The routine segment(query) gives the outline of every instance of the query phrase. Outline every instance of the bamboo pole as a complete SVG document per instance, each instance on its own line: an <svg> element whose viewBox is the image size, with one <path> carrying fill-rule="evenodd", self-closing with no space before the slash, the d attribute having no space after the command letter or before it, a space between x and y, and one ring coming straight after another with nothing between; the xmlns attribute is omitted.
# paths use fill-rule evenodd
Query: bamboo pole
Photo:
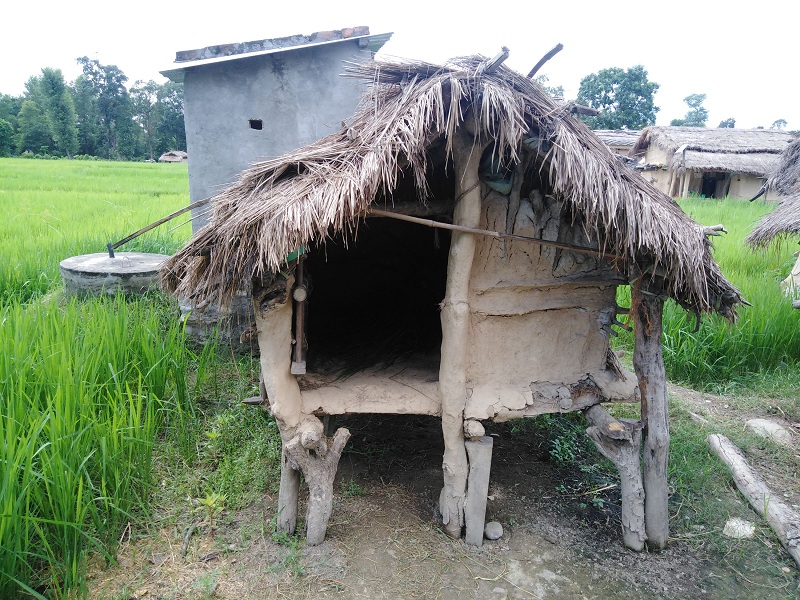
<svg viewBox="0 0 800 600"><path fill-rule="evenodd" d="M455 224L451 224L378 209L370 208L369 214L379 217L391 218L435 228L448 230L456 232L488 236L500 239L508 239L528 242L575 252L600 256L611 259L622 259L618 255L606 253L598 249L593 249L571 244L512 234Z"/></svg>

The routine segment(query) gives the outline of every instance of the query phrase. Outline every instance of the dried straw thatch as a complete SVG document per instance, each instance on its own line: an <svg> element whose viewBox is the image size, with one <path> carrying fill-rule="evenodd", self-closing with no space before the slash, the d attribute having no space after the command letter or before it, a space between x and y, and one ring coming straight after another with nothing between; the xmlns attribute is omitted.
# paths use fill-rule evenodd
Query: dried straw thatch
<svg viewBox="0 0 800 600"><path fill-rule="evenodd" d="M630 149L636 144L641 134L641 130L593 130L593 133L603 141L607 145L611 147L627 148Z"/></svg>
<svg viewBox="0 0 800 600"><path fill-rule="evenodd" d="M653 126L644 129L639 139L631 151L632 156L642 156L651 145L665 150L670 157L667 167L680 173L686 170L702 171L709 170L746 174L764 177L777 166L779 155L793 139L791 133L770 129L745 129Z"/></svg>
<svg viewBox="0 0 800 600"><path fill-rule="evenodd" d="M797 139L787 147L781 156L777 167L768 178L766 184L766 189L776 192L784 196L776 209L761 219L747 238L747 243L753 246L766 246L776 237L783 237L795 235L800 235L800 138Z"/></svg>
<svg viewBox="0 0 800 600"><path fill-rule="evenodd" d="M713 259L703 229L682 212L676 203L619 162L598 138L569 112L569 105L556 104L538 85L504 66L482 73L482 57L466 57L441 66L420 62L382 61L353 65L348 74L370 80L372 85L353 121L339 132L282 157L256 164L241 174L240 180L215 198L213 219L162 267L163 283L168 290L197 300L224 301L252 280L285 267L289 254L311 242L324 240L334 233L353 230L376 200L387 201L401 178L414 180L420 203L426 200L432 178L438 177L427 152L435 145L449 154L457 131L463 128L493 142L498 155L517 161L524 151L523 140L540 139L539 165L551 195L564 201L571 214L578 215L601 250L618 256L616 267L628 277L643 273L662 278L663 290L692 311L716 311L732 319L742 296L723 276Z"/></svg>

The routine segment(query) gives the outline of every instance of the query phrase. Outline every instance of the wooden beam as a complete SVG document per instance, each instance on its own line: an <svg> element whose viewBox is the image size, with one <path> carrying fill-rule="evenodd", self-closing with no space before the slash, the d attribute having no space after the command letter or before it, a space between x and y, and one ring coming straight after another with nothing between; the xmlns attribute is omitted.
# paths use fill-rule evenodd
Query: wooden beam
<svg viewBox="0 0 800 600"><path fill-rule="evenodd" d="M536 64L527 75L528 78L533 78L543 65L552 58L559 52L564 48L563 44L559 43L545 54Z"/></svg>

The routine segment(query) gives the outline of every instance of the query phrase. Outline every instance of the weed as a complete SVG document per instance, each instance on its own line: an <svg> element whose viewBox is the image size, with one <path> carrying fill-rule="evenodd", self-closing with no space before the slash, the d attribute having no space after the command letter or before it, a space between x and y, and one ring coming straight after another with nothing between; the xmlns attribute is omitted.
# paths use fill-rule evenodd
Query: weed
<svg viewBox="0 0 800 600"><path fill-rule="evenodd" d="M363 485L358 483L352 479L348 481L342 480L340 484L341 493L345 497L353 497L362 496L366 494L366 487Z"/></svg>
<svg viewBox="0 0 800 600"><path fill-rule="evenodd" d="M296 535L289 535L284 532L274 532L271 539L276 543L286 548L286 551L279 562L273 566L273 570L288 570L294 579L298 578L305 575L305 569L301 561L302 554L301 550L302 546L302 540Z"/></svg>
<svg viewBox="0 0 800 600"><path fill-rule="evenodd" d="M214 520L224 509L226 497L216 492L209 492L204 497L196 499L199 505L198 510L205 513L206 520L213 539L215 535L215 524Z"/></svg>
<svg viewBox="0 0 800 600"><path fill-rule="evenodd" d="M199 593L198 600L209 600L214 597L217 586L217 580L220 574L218 570L214 570L201 574L195 581L193 586Z"/></svg>

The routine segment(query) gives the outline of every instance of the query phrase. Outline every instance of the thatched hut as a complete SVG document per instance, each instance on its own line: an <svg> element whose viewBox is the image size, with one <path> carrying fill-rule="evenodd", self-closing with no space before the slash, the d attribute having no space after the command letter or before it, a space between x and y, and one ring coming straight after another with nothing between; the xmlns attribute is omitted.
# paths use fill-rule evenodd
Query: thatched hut
<svg viewBox="0 0 800 600"><path fill-rule="evenodd" d="M765 184L765 191L773 191L783 196L777 208L759 221L747 238L747 243L753 247L764 247L777 238L786 238L800 236L800 138L796 138L785 150L781 156L777 167L770 175ZM798 259L793 270L781 286L796 293L800 285L800 253ZM800 308L800 303L796 303L796 307Z"/></svg>
<svg viewBox="0 0 800 600"><path fill-rule="evenodd" d="M641 132L640 130L593 130L593 133L603 141L613 152L622 156L628 156L631 150L639 139Z"/></svg>
<svg viewBox="0 0 800 600"><path fill-rule="evenodd" d="M733 321L740 294L723 276L712 258L705 230L684 214L676 203L626 167L572 113L573 107L554 102L536 83L493 60L468 56L441 66L419 62L383 61L353 65L348 72L373 84L355 116L336 133L280 158L256 164L215 199L212 221L163 266L163 282L169 291L203 301L225 301L244 288L252 288L261 358L262 397L277 420L284 444L278 523L282 531L295 531L300 469L309 485L308 541L321 543L331 509L332 481L348 432L340 428L332 438L325 437L321 417L349 413L431 414L441 417L445 448L439 505L445 530L458 537L465 523L468 542L481 543L492 438L482 437L481 421L584 410L593 426L588 433L621 470L623 497L623 530L629 547L664 546L668 533L666 392L660 342L662 305L668 296L695 313L717 312ZM619 315L629 312L615 303L617 286L632 285L636 377L622 368L608 344ZM642 401L642 423L618 423L598 405L607 401ZM638 461L644 427L644 486Z"/></svg>
<svg viewBox="0 0 800 600"><path fill-rule="evenodd" d="M644 129L630 154L639 161L641 168L647 171L645 175L658 189L674 197L685 197L691 193L710 198L750 198L759 190L768 174L774 169L781 153L794 137L788 132L771 129L748 129L652 126Z"/></svg>

